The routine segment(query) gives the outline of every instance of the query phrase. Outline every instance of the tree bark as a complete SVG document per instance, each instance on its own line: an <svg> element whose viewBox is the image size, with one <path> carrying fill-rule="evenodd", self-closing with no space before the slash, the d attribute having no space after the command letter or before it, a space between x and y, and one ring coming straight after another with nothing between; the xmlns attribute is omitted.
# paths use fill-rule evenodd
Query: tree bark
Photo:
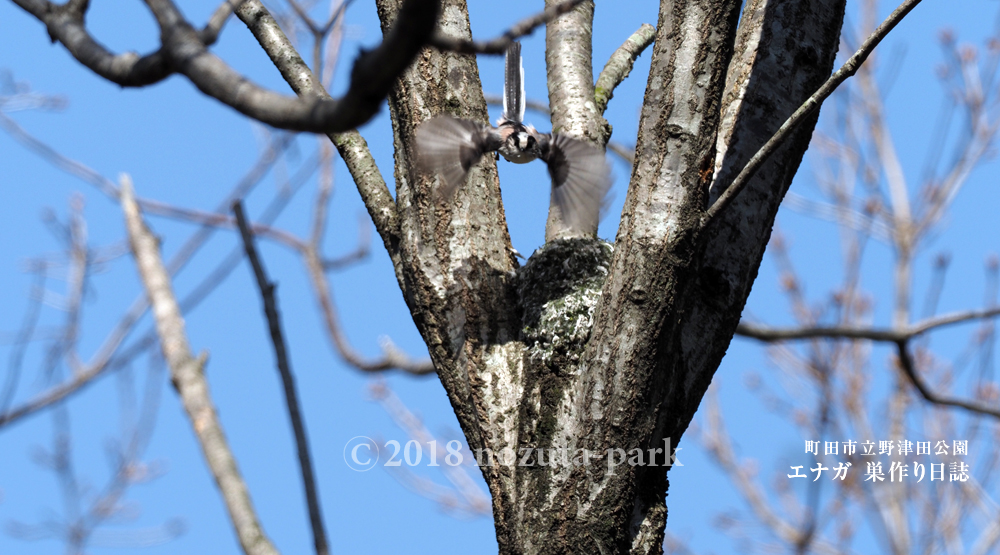
<svg viewBox="0 0 1000 555"><path fill-rule="evenodd" d="M614 246L589 237L550 240L520 268L511 253L495 164L490 156L478 164L453 199L444 202L432 194L435 179L411 170L414 128L440 112L485 122L488 117L474 57L425 49L389 95L396 149L396 228L378 231L400 238L393 258L403 294L490 489L500 553L661 553L666 516L667 458L688 425L732 337L764 251L778 205L804 154L815 118L775 155L720 217L702 229L704 211L755 151L831 72L843 16L843 0L797 2L750 1L737 30L740 1L664 0L661 5L630 186ZM581 64L560 54L559 25L549 30L549 81L580 85L564 88L563 100L553 99L553 125L598 142L608 139L599 112L581 114L572 106L593 106L594 86L575 75L552 75ZM445 1L439 32L454 39L471 37L465 2ZM592 80L589 26L574 33L573 57L585 53L588 80ZM401 0L377 0L383 30L392 25ZM593 5L587 2L563 17L591 20Z"/></svg>

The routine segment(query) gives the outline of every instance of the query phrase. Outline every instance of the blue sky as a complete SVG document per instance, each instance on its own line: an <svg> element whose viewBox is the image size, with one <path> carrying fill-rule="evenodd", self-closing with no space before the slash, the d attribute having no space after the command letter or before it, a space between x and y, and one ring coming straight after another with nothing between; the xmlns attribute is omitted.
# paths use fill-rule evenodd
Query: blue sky
<svg viewBox="0 0 1000 555"><path fill-rule="evenodd" d="M11 3L0 0L0 67L38 92L65 96L69 105L59 112L24 111L11 116L33 135L112 179L128 171L140 196L210 211L258 158L260 130L241 115L202 95L179 76L145 89L122 89L98 78L49 41L42 26ZM357 474L343 463L343 445L354 436L409 440L367 392L372 379L342 364L327 342L301 260L285 248L264 241L260 248L277 289L313 450L331 547L335 553L496 552L492 518L454 518L425 498L408 491L383 469ZM308 553L311 543L287 419L255 288L248 267L242 265L186 319L193 348L211 353L207 372L217 407L267 533L284 553ZM119 388L141 389L150 374L163 381L155 432L145 458L161 476L128 492L136 520L108 527L103 540L124 542L122 530L149 529L180 518L186 533L143 553L234 553L239 551L222 505L173 389L140 358L125 372L103 378L67 403L72 420L75 468L81 480L99 489L109 477L105 446L120 433ZM75 195L82 197L92 246L119 244L124 235L119 207L85 183L63 173L0 132L0 332L16 330L28 306L32 282L24 261L61 250L42 218L47 210L64 220ZM956 3L923 2L878 50L900 61L888 99L888 116L907 175L915 180L923 166L933 118L942 97L933 69L942 60L935 36L942 27L952 28L960 40L979 44L995 25L996 1L970 0ZM918 258L917 297L927 288L930 261L937 252L952 253L951 279L942 299L942 311L980 306L984 284L983 260L997 249L995 162L977 168L931 248ZM370 259L331 276L335 299L354 347L376 356L381 335L418 358L426 353L400 295L389 262L376 236ZM58 520L63 508L53 474L33 461L51 445L52 417L42 413L0 431L0 525ZM779 455L801 453L801 440L790 426L771 414L742 385L746 371L768 372L760 346L736 339L717 374L723 410L743 455L761 460L764 468ZM699 551L728 552L734 544L711 525L716 514L743 505L730 484L692 442L682 442L684 467L671 472L669 528ZM527 255L542 243L548 194L544 167L500 164L504 201L514 247ZM783 209L777 219L814 299L820 300L840 276L836 228ZM132 260L121 256L93 278L86 300L80 351L88 360L127 306L141 293ZM156 43L155 23L139 3L95 3L87 19L93 33L113 50L150 51ZM436 379L387 374L384 380L431 431L448 439L460 434L446 397ZM654 2L598 2L594 36L595 74L613 50L641 24L657 22ZM331 257L352 250L363 207L343 164L337 161L327 245ZM276 90L288 90L244 27L236 20L228 25L214 51L243 73ZM616 140L634 143L649 57L647 52L615 95L607 113ZM287 177L309 161L317 139L302 135L246 202L255 218ZM773 264L766 259L747 307L755 317L775 324L790 323ZM537 2L477 3L472 6L473 33L489 38L540 7ZM373 3L360 2L348 9L344 62L377 42L380 34ZM220 230L174 283L180 293L188 292L237 243L234 234ZM890 252L875 245L866 260L867 287L876 296L875 322L888 324ZM543 31L522 40L528 98L546 100ZM362 131L392 189L392 142L387 108ZM305 237L316 179L312 179L277 220L278 226ZM46 387L40 371L45 355L44 342L29 348L17 400L25 400ZM615 160L615 199L599 235L614 237L630 168ZM196 227L151 216L169 258ZM0 532L0 553L59 553L64 548L57 540L25 542ZM480 73L487 93L502 90L502 58L480 57ZM810 197L815 189L808 156L791 190ZM213 3L180 2L190 21L206 21ZM964 340L961 334L943 335L937 344L945 355L956 352ZM63 314L49 305L43 312L41 326L59 325ZM50 304L56 304L66 285L55 278L48 283ZM350 63L342 62L332 91L342 90ZM543 116L530 113L527 119L543 130L549 127ZM876 353L874 371L884 372L885 353ZM6 362L12 348L0 343L0 361ZM93 547L92 553L139 551ZM420 474L444 484L431 468Z"/></svg>

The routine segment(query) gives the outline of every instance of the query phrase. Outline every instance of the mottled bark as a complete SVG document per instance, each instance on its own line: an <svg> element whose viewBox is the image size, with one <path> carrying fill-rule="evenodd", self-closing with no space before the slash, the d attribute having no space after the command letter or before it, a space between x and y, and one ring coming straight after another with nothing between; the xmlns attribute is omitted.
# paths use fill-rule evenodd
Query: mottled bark
<svg viewBox="0 0 1000 555"><path fill-rule="evenodd" d="M552 131L587 141L603 149L610 134L610 127L597 108L594 95L594 83L592 65L592 32L594 12L594 2L588 0L568 13L548 24L546 28L546 63ZM581 229L577 226L570 226L564 221L558 205L553 199L550 204L545 236L546 241L577 237L595 237L598 222L594 221L590 229ZM546 6L557 4L559 0L546 0Z"/></svg>
<svg viewBox="0 0 1000 555"><path fill-rule="evenodd" d="M478 453L492 496L500 553L660 553L666 519L666 438L674 447L691 419L731 339L763 253L778 204L803 154L814 119L764 167L745 191L707 229L699 227L711 199L782 122L830 74L843 13L842 0L802 4L751 2L737 36L738 1L675 0L661 5L630 187L615 244L548 233L549 242L520 269L510 254L495 166L489 157L478 165L454 198L444 203L431 195L434 180L409 168L415 127L440 112L485 122L487 118L474 58L425 50L389 97L395 136L398 236L397 270L405 297L472 449ZM554 129L602 144L607 126L595 103L589 44L593 5L587 2L549 25L547 56ZM455 0L446 3L440 33L462 39L470 37L465 4ZM609 467L608 451L643 452L644 464ZM391 25L399 0L378 0L383 27ZM581 449L597 455L589 464L573 464Z"/></svg>

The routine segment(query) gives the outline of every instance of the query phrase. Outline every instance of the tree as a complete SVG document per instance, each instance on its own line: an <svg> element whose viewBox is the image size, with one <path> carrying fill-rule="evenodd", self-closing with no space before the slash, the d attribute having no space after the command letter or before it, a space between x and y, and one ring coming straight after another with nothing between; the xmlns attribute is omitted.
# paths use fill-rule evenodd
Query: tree
<svg viewBox="0 0 1000 555"><path fill-rule="evenodd" d="M164 48L148 58L101 58L81 32L86 1L48 11L46 2L15 2L47 23L51 35L101 75L123 85L143 84L178 71L206 92L267 123L288 128L327 131L353 177L393 265L400 288L471 448L488 457L482 471L491 490L500 552L660 552L667 515L665 463L690 422L737 327L779 205L808 144L819 103L864 60L876 43L916 2L906 2L834 79L830 80L845 4L835 0L798 5L749 2L740 20L740 2L677 1L661 4L629 190L615 245L562 232L556 215L550 218L549 243L520 267L510 247L495 164L480 164L451 205L434 202L434 179L412 170L414 128L439 112L482 121L487 116L475 59L461 51L496 50L507 38L484 44L472 43L465 3L445 1L437 35L430 35L434 2L377 2L387 43L378 52L407 69L400 75L366 55L359 60L346 101L317 100L324 91L260 2L244 1L235 9L302 101L279 100L255 89L241 98L237 79L204 51L227 16L226 5L200 35L184 22L170 2L147 1L159 24ZM545 13L552 127L603 147L611 133L602 115L613 92L648 39L642 28L594 83L590 50L593 4L572 2L573 9L557 18L558 6ZM201 363L186 350L154 246L144 232L137 212L123 193L135 254L160 317L160 337L174 380L185 403L208 402L198 396ZM396 195L389 191L358 132L348 130L359 120L337 121L354 92L368 105L386 82L396 147ZM224 492L246 552L271 550L239 497L227 499L241 487L224 460L212 469ZM604 453L601 465L532 466L502 463L507 453L529 453ZM427 370L389 353L370 369L397 367ZM394 31L405 16L417 21L412 36ZM312 275L322 270L316 250L305 253ZM634 466L611 456L657 455ZM226 452L203 435L206 453ZM363 70L375 67L392 75L370 77ZM781 126L794 113L796 126ZM428 41L436 48L416 50Z"/></svg>

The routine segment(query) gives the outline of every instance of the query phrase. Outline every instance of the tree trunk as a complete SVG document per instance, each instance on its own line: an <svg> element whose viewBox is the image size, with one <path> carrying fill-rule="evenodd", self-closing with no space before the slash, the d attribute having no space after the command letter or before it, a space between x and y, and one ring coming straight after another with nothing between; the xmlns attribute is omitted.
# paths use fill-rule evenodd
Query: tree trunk
<svg viewBox="0 0 1000 555"><path fill-rule="evenodd" d="M425 49L389 96L395 141L396 215L391 228L382 230L403 294L490 489L500 553L661 553L666 518L668 440L675 447L691 419L731 339L760 262L778 206L806 149L815 117L765 165L734 203L707 227L700 226L706 209L771 133L829 76L837 49L844 0L800 2L749 1L738 29L739 0L664 0L661 6L629 191L615 245L588 238L555 238L519 267L511 253L495 164L488 159L474 167L466 184L446 203L432 194L433 179L411 169L415 127L440 112L479 121L489 120L474 57ZM553 119L565 132L596 142L607 141L606 124L598 111L579 113L593 93L589 40L594 6L588 1L550 26L547 58ZM471 36L466 5L462 0L446 1L439 32L464 39ZM377 0L383 30L393 21L401 0Z"/></svg>

